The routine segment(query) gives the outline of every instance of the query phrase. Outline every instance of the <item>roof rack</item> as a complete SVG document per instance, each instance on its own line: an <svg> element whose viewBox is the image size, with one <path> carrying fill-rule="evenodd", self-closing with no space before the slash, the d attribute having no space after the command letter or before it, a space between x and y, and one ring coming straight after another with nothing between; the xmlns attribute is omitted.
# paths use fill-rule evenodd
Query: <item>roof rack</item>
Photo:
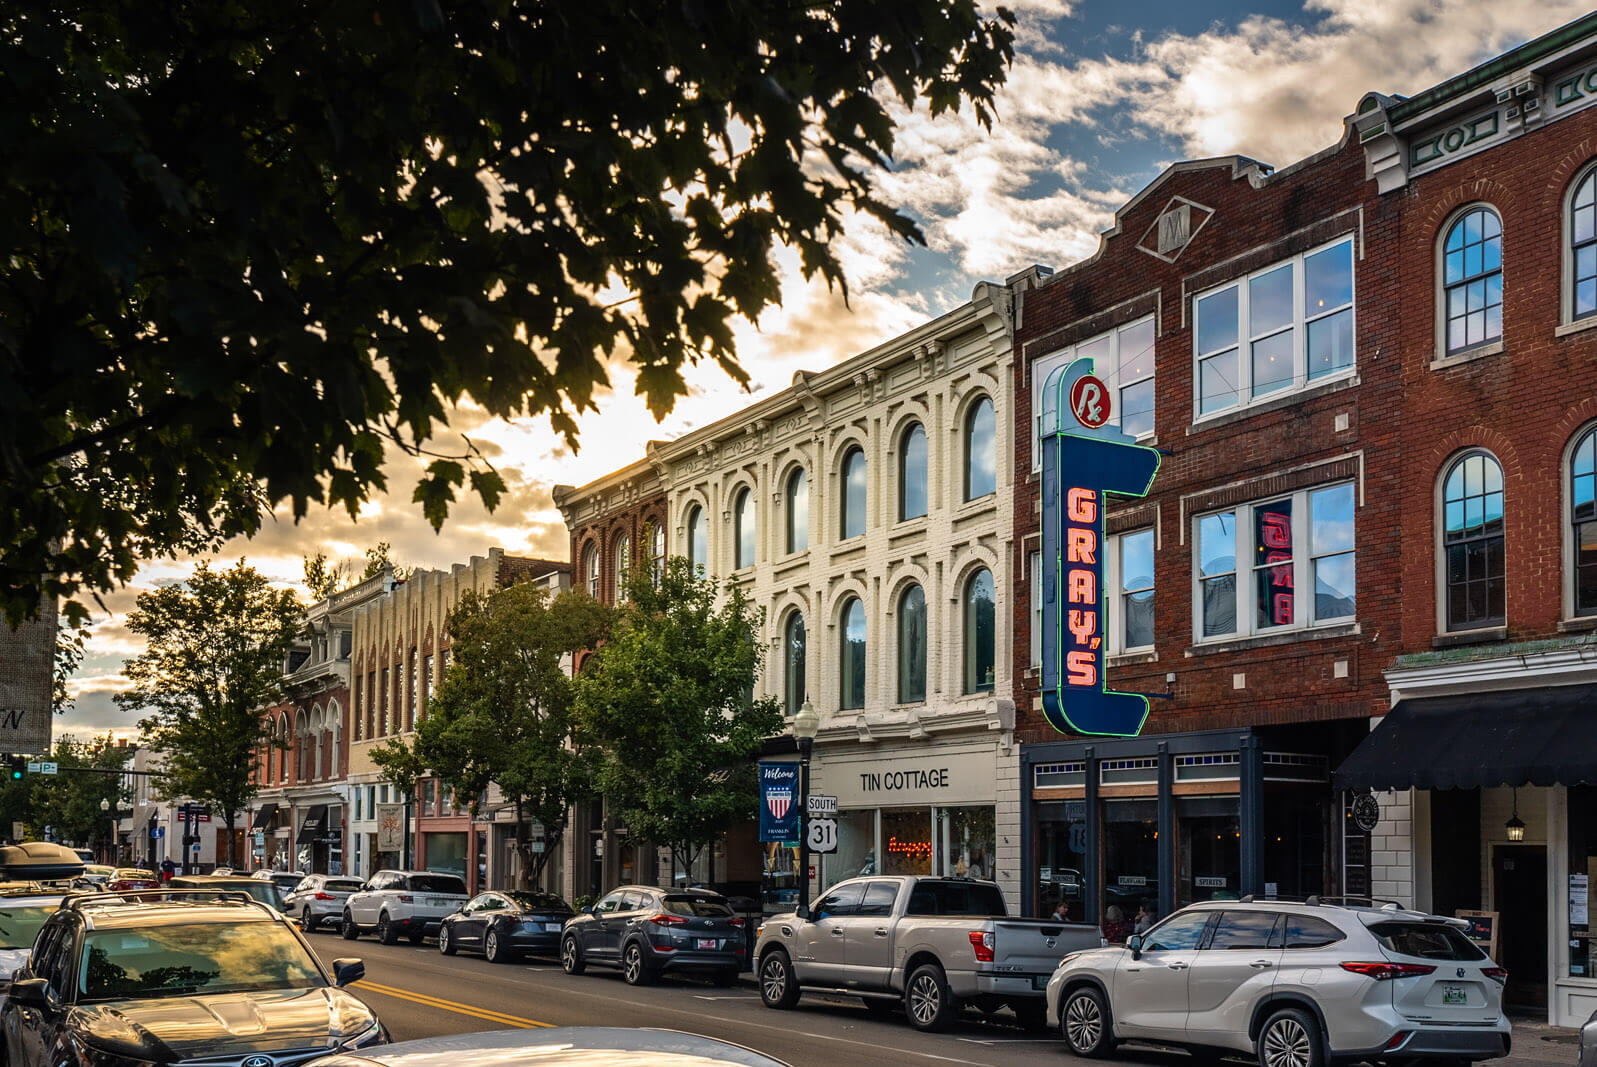
<svg viewBox="0 0 1597 1067"><path fill-rule="evenodd" d="M62 909L81 911L86 907L111 906L145 900L160 902L182 898L204 903L242 903L256 907L275 918L278 912L244 892L212 889L161 889L151 890L112 891L87 894L62 901Z"/></svg>
<svg viewBox="0 0 1597 1067"><path fill-rule="evenodd" d="M1345 895L1317 895L1308 897L1305 903L1312 906L1327 904L1342 906L1360 906L1377 907L1390 910L1403 911L1407 910L1403 904L1397 901L1367 896Z"/></svg>

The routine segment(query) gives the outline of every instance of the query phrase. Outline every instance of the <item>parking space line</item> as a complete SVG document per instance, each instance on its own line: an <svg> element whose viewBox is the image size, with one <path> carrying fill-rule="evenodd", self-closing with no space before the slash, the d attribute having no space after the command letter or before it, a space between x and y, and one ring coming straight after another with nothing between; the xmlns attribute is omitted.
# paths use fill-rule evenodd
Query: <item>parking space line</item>
<svg viewBox="0 0 1597 1067"><path fill-rule="evenodd" d="M548 1028L554 1024L501 1013L406 990L363 980L356 984L359 990L368 990L380 995L402 999L415 1003L510 1026L521 1028Z"/></svg>

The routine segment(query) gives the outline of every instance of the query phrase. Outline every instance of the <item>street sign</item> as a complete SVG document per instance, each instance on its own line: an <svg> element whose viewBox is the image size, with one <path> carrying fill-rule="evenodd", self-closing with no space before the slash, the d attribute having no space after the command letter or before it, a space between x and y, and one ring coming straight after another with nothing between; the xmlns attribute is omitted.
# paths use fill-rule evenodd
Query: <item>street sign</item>
<svg viewBox="0 0 1597 1067"><path fill-rule="evenodd" d="M21 841L25 836L25 827L23 822L17 821L12 822L12 841Z"/></svg>
<svg viewBox="0 0 1597 1067"><path fill-rule="evenodd" d="M39 773L40 763L36 761L29 761L26 766L28 773Z"/></svg>
<svg viewBox="0 0 1597 1067"><path fill-rule="evenodd" d="M530 851L533 853L543 853L545 850L546 841L540 838L530 840Z"/></svg>
<svg viewBox="0 0 1597 1067"><path fill-rule="evenodd" d="M164 827L156 826L150 830L151 837L155 839L160 839L164 837L165 832Z"/></svg>
<svg viewBox="0 0 1597 1067"><path fill-rule="evenodd" d="M832 795L812 794L807 799L806 813L813 817L831 817L836 815L838 811L838 798Z"/></svg>
<svg viewBox="0 0 1597 1067"><path fill-rule="evenodd" d="M40 762L38 765L38 773L46 775L58 775L58 762Z"/></svg>
<svg viewBox="0 0 1597 1067"><path fill-rule="evenodd" d="M826 818L814 818L809 821L806 837L806 842L811 852L818 854L826 854L835 852L838 845L837 821Z"/></svg>

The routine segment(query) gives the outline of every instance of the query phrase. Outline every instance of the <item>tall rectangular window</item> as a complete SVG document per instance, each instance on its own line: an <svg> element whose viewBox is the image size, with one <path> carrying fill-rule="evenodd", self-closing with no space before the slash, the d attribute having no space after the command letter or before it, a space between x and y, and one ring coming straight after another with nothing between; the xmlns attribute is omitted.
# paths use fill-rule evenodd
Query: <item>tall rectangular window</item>
<svg viewBox="0 0 1597 1067"><path fill-rule="evenodd" d="M1198 565L1193 582L1197 639L1250 635L1352 620L1355 616L1355 485L1349 482L1299 492L1227 511L1198 517L1195 521ZM1239 571L1237 560L1249 561Z"/></svg>
<svg viewBox="0 0 1597 1067"><path fill-rule="evenodd" d="M1033 471L1040 470L1041 459L1038 447L1045 405L1052 410L1047 391L1048 381L1057 369L1085 356L1093 359L1093 372L1109 388L1111 399L1110 423L1135 436L1141 437L1154 433L1155 379L1155 319L1147 316L1037 360L1032 366L1032 441Z"/></svg>
<svg viewBox="0 0 1597 1067"><path fill-rule="evenodd" d="M436 685L436 676L434 668L434 654L427 654L423 659L422 671L423 677L424 707L430 704Z"/></svg>
<svg viewBox="0 0 1597 1067"><path fill-rule="evenodd" d="M1154 643L1154 530L1150 528L1114 536L1110 542L1108 582L1114 594L1110 607L1110 650L1114 652L1152 648Z"/></svg>
<svg viewBox="0 0 1597 1067"><path fill-rule="evenodd" d="M417 708L421 687L419 671L419 658L417 652L413 647L408 653L409 675L408 697L405 730L410 731L415 729Z"/></svg>
<svg viewBox="0 0 1597 1067"><path fill-rule="evenodd" d="M1195 319L1195 415L1199 417L1257 402L1351 370L1354 360L1354 308L1353 239L1351 235L1312 251L1267 267L1241 279L1196 295L1193 303Z"/></svg>
<svg viewBox="0 0 1597 1067"><path fill-rule="evenodd" d="M1041 552L1033 551L1028 554L1028 572L1030 576L1031 590L1030 662L1033 667L1040 666L1042 661L1043 594L1042 579Z"/></svg>
<svg viewBox="0 0 1597 1067"><path fill-rule="evenodd" d="M381 680L379 698L379 707L377 729L377 736L386 736L388 732L389 688L389 667L383 667L380 673Z"/></svg>

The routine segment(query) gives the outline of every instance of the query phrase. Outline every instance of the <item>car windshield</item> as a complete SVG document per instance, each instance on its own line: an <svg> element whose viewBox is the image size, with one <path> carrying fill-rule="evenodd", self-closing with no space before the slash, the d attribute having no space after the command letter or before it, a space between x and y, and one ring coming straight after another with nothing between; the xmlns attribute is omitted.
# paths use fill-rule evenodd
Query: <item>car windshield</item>
<svg viewBox="0 0 1597 1067"><path fill-rule="evenodd" d="M362 884L359 880L347 879L328 879L323 887L330 892L339 892L352 893L361 891Z"/></svg>
<svg viewBox="0 0 1597 1067"><path fill-rule="evenodd" d="M409 877L409 889L420 892L466 895L466 886L459 878L445 875L419 874Z"/></svg>
<svg viewBox="0 0 1597 1067"><path fill-rule="evenodd" d="M1461 961L1473 961L1486 958L1479 948L1454 927L1440 923L1398 922L1381 922L1368 927L1385 949L1398 954L1430 959Z"/></svg>
<svg viewBox="0 0 1597 1067"><path fill-rule="evenodd" d="M1000 890L993 884L958 881L922 881L916 884L909 900L907 915L944 915L998 917L1007 915Z"/></svg>
<svg viewBox="0 0 1597 1067"><path fill-rule="evenodd" d="M156 876L152 871L130 868L119 868L114 871L112 876L116 879L127 880L141 879L146 880L155 880Z"/></svg>
<svg viewBox="0 0 1597 1067"><path fill-rule="evenodd" d="M315 962L287 928L276 922L235 922L231 923L189 923L131 929L90 931L86 937L79 989L84 1002L93 1001L316 987L326 983Z"/></svg>
<svg viewBox="0 0 1597 1067"><path fill-rule="evenodd" d="M0 948L27 948L32 946L39 930L48 917L58 909L56 904L9 907L0 902Z"/></svg>
<svg viewBox="0 0 1597 1067"><path fill-rule="evenodd" d="M563 899L553 894L529 892L510 892L504 894L524 910L545 911L568 913L572 910Z"/></svg>
<svg viewBox="0 0 1597 1067"><path fill-rule="evenodd" d="M672 914L709 918L719 918L731 916L733 912L722 898L670 894L663 898L663 909Z"/></svg>

